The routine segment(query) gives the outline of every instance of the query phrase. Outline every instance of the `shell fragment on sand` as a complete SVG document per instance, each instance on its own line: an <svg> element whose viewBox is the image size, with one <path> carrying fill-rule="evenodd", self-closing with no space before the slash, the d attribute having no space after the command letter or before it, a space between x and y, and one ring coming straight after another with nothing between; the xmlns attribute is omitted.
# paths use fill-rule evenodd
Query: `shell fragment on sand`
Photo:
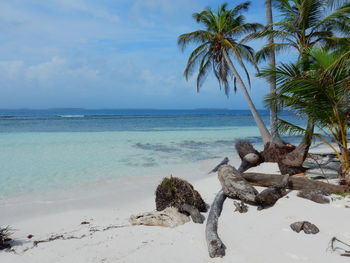
<svg viewBox="0 0 350 263"><path fill-rule="evenodd" d="M157 226L168 227L173 228L186 223L190 221L189 217L179 212L177 208L173 207L168 207L162 211L158 211L142 213L134 215L131 215L129 221L132 225L138 225Z"/></svg>

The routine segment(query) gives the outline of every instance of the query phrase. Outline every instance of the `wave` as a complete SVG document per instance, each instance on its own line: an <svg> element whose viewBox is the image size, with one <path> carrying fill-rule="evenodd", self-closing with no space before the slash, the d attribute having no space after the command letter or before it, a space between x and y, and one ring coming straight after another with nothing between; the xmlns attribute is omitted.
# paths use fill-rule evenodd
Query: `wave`
<svg viewBox="0 0 350 263"><path fill-rule="evenodd" d="M84 115L58 115L58 117L65 118L83 118L86 116Z"/></svg>

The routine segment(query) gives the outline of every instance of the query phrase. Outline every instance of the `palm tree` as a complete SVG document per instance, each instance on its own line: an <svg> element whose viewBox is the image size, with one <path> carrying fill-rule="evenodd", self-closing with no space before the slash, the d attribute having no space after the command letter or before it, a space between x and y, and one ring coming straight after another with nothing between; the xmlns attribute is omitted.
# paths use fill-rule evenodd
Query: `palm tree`
<svg viewBox="0 0 350 263"><path fill-rule="evenodd" d="M340 30L339 21L345 15L350 12L350 8L349 4L345 4L330 14L327 15L326 8L326 3L334 2L330 0L274 0L275 6L277 10L282 16L282 20L271 24L263 30L255 34L251 34L248 38L272 37L279 41L275 43L269 43L256 53L257 60L266 59L271 50L278 52L290 48L295 48L302 63L303 69L307 70L309 66L309 50L316 45L323 44L331 45L333 43L332 38L334 34L334 30Z"/></svg>
<svg viewBox="0 0 350 263"><path fill-rule="evenodd" d="M280 147L284 144L283 143L279 135L277 124L277 110L276 105L271 104L270 109L270 122L271 128L270 128L272 139L272 143L275 144ZM265 0L265 4L266 14L267 25L270 30L273 30L272 23L273 23L272 6L272 0ZM273 69L276 65L275 51L272 48L269 52L269 66ZM272 76L270 82L270 91L271 95L276 93L276 82L275 77ZM273 45L274 41L273 35L269 35L268 38L268 44Z"/></svg>
<svg viewBox="0 0 350 263"><path fill-rule="evenodd" d="M260 117L252 101L245 84L231 58L234 58L238 65L243 69L250 85L249 75L243 60L254 63L254 54L252 48L239 42L239 38L256 31L261 28L261 25L256 23L245 23L245 18L241 13L249 8L250 2L244 2L231 9L227 9L227 3L220 6L216 12L208 8L199 13L194 13L193 18L204 28L192 32L180 35L178 39L178 45L184 50L188 44L193 43L197 45L190 55L185 69L184 74L187 80L193 73L194 69L198 66L197 85L197 91L199 91L208 73L212 70L220 85L223 86L226 94L228 96L230 87L229 82L230 77L233 77L234 90L236 91L236 82L241 89L261 134L264 144L271 142L271 135Z"/></svg>
<svg viewBox="0 0 350 263"><path fill-rule="evenodd" d="M265 69L260 74L268 79L272 75L277 77L278 87L278 95L270 96L269 101L294 110L301 115L307 115L324 134L312 133L311 135L320 139L331 147L341 162L342 166L341 173L345 178L346 183L350 185L350 154L347 146L350 112L350 59L344 60L343 61L344 56L338 57L337 53L328 51L321 48L314 48L309 52L310 62L310 70L304 72L302 63L297 63L283 64L275 69ZM302 128L282 120L283 127L293 132L305 131ZM338 151L324 135L325 134L338 144L339 148ZM339 60L343 60L341 64Z"/></svg>
<svg viewBox="0 0 350 263"><path fill-rule="evenodd" d="M333 45L339 39L333 35L333 31L342 32L347 31L347 25L344 20L350 10L349 4L345 4L331 13L327 15L326 9L328 5L333 5L335 1L329 0L274 0L273 2L275 7L282 17L281 21L276 22L269 25L259 32L249 35L245 40L264 37L273 38L278 41L269 43L256 53L256 60L262 60L267 59L271 51L279 52L291 48L297 51L299 61L303 71L308 71L310 64L309 52L315 45ZM306 156L311 143L311 136L314 126L310 117L307 124L307 130L302 141L294 151L287 156L292 166L297 165L301 166ZM272 74L270 77L274 78Z"/></svg>

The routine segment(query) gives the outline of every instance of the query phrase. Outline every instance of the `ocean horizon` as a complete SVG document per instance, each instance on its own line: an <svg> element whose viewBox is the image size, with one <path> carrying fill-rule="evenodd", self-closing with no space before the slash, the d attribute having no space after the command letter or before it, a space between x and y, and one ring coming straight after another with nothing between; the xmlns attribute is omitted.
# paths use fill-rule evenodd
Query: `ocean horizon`
<svg viewBox="0 0 350 263"><path fill-rule="evenodd" d="M57 109L39 110L0 110L0 150L1 174L0 179L1 197L12 196L37 192L77 187L84 184L130 176L139 176L166 173L171 174L174 170L191 163L209 159L229 157L235 155L234 142L239 139L247 139L259 147L261 139L257 128L249 110L206 109L186 110L142 110L138 109L120 110ZM283 112L282 118L298 123L303 122L291 112ZM259 112L265 123L269 122L269 112L264 110Z"/></svg>

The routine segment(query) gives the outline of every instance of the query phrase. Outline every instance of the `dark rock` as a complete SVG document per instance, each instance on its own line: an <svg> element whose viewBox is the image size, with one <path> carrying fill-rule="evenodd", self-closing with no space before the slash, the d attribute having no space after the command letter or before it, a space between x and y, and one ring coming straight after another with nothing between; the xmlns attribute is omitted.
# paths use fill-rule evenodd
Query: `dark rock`
<svg viewBox="0 0 350 263"><path fill-rule="evenodd" d="M291 224L290 226L292 230L298 233L302 230L307 234L317 234L319 231L319 229L313 224L307 221L299 221L301 222L296 222Z"/></svg>
<svg viewBox="0 0 350 263"><path fill-rule="evenodd" d="M190 205L196 208L201 212L207 212L208 206L204 201L200 195L193 187L190 183L185 180L175 177L168 178L164 178L162 182L158 186L155 193L156 195L155 201L157 211L161 211L168 207L175 207L182 213L189 215L189 213L183 210L183 205L186 204Z"/></svg>
<svg viewBox="0 0 350 263"><path fill-rule="evenodd" d="M326 197L330 195L330 193L326 191L320 190L312 190L306 189L298 192L297 196L303 198L308 199L314 202L322 204L329 203L330 203L330 198Z"/></svg>
<svg viewBox="0 0 350 263"><path fill-rule="evenodd" d="M304 221L300 222L296 222L291 224L290 226L292 230L298 233L302 230L304 222Z"/></svg>
<svg viewBox="0 0 350 263"><path fill-rule="evenodd" d="M303 227L304 232L307 234L317 234L319 231L318 227L315 225L309 222L305 221Z"/></svg>

